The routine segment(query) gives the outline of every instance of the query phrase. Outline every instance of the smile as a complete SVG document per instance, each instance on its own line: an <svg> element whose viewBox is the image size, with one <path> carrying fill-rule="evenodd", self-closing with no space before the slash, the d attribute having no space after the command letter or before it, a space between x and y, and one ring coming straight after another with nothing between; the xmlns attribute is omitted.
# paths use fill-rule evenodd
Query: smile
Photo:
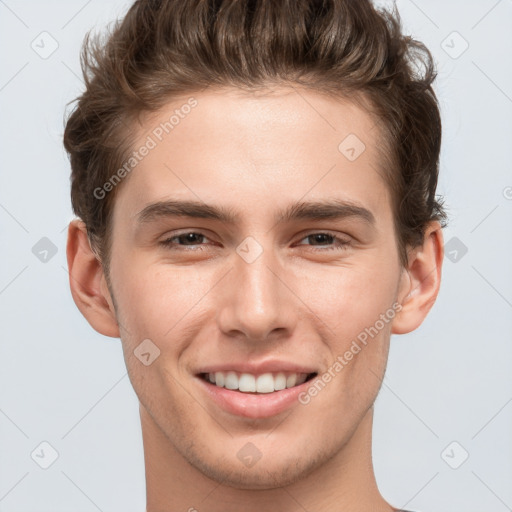
<svg viewBox="0 0 512 512"><path fill-rule="evenodd" d="M204 371L195 374L197 383L207 399L215 408L240 418L260 419L274 417L300 404L298 397L309 385L309 381L319 373L300 371L294 372L292 368L279 370L278 364L273 364L274 368L263 372L256 369L253 373L246 371L236 371L232 369L222 371L213 368L209 371Z"/></svg>
<svg viewBox="0 0 512 512"><path fill-rule="evenodd" d="M249 373L239 373L232 371L223 372L219 371L212 373L202 373L201 377L215 386L245 393L258 393L265 394L295 387L300 385L314 377L317 373L289 373L281 372L256 375Z"/></svg>

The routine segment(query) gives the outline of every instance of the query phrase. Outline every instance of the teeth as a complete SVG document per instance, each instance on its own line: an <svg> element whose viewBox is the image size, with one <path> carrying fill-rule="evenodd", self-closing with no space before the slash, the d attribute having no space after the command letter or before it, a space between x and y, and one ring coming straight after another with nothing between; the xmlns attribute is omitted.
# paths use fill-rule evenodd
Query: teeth
<svg viewBox="0 0 512 512"><path fill-rule="evenodd" d="M259 393L270 393L274 391L275 387L274 378L271 373L267 373L259 376L258 377L255 382L255 390Z"/></svg>
<svg viewBox="0 0 512 512"><path fill-rule="evenodd" d="M296 385L297 377L297 375L296 374L292 374L287 377L286 386L288 388L292 387Z"/></svg>
<svg viewBox="0 0 512 512"><path fill-rule="evenodd" d="M241 392L256 393L269 393L300 385L306 381L308 374L304 373L296 374L298 373L287 374L280 372L275 374L267 373L257 376L247 373L238 374L232 370L228 372L220 372L210 373L205 376L209 382L219 387L224 387L230 390L237 390Z"/></svg>
<svg viewBox="0 0 512 512"><path fill-rule="evenodd" d="M234 390L238 389L239 386L238 379L237 375L233 372L227 372L226 376L225 377L224 385L227 389ZM216 382L219 374L222 375L222 372L216 372ZM222 382L222 377L221 380Z"/></svg>
<svg viewBox="0 0 512 512"><path fill-rule="evenodd" d="M286 383L287 381L286 377L284 373L278 373L274 378L274 390L282 390L286 388Z"/></svg>
<svg viewBox="0 0 512 512"><path fill-rule="evenodd" d="M246 392L256 392L256 381L254 375L243 373L238 380L238 387L239 391Z"/></svg>
<svg viewBox="0 0 512 512"><path fill-rule="evenodd" d="M307 378L307 375L305 374L300 374L302 375L297 375L297 379L296 380L295 385L299 385L305 382Z"/></svg>
<svg viewBox="0 0 512 512"><path fill-rule="evenodd" d="M213 374L214 378L214 382L215 382L217 386L222 387L225 385L224 376L221 372L216 373L218 374Z"/></svg>

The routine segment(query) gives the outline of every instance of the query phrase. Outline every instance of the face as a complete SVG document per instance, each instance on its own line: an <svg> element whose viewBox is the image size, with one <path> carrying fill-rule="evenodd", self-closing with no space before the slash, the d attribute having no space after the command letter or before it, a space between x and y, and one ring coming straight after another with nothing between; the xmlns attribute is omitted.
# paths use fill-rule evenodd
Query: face
<svg viewBox="0 0 512 512"><path fill-rule="evenodd" d="M377 394L386 363L391 331L403 275L398 256L389 191L382 177L377 149L379 132L369 116L353 104L327 98L317 93L281 88L263 95L226 89L194 94L194 108L182 108L189 98L174 101L160 111L145 118L134 148L153 144L120 187L114 206L110 282L128 372L143 409L180 455L207 476L235 487L266 488L294 482L341 452L371 408ZM181 113L171 128L161 129L177 108Z"/></svg>

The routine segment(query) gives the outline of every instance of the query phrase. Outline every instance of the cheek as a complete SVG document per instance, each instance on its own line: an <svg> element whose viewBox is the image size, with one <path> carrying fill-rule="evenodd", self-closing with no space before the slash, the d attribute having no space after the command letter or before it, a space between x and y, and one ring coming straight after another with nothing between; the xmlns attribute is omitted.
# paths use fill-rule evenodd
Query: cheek
<svg viewBox="0 0 512 512"><path fill-rule="evenodd" d="M185 380L178 365L181 355L194 335L193 329L201 327L200 321L191 324L189 317L197 319L200 314L200 301L211 287L207 278L200 279L197 272L190 267L173 269L161 265L153 265L146 262L138 266L131 261L129 265L121 263L117 268L115 289L118 318L122 325L122 345L125 361L132 384L141 402L149 411L156 411L160 404L164 402L176 413L183 398L179 393L180 387L175 381ZM140 357L142 345L152 361L147 366Z"/></svg>
<svg viewBox="0 0 512 512"><path fill-rule="evenodd" d="M394 307L398 276L398 267L394 261L370 261L365 265L361 264L325 270L308 278L308 284L301 291L307 298L308 304L323 324L327 325L324 342L329 353L329 360L325 360L326 368L323 377L328 382L325 386L318 384L319 396L314 407L335 423L350 428L367 410L374 401L379 389L382 376L386 366L391 328L391 322L396 312ZM339 408L332 408L333 403L337 404Z"/></svg>
<svg viewBox="0 0 512 512"><path fill-rule="evenodd" d="M356 416L364 414L369 406L373 403L379 389L382 376L385 370L389 346L392 320L398 311L394 306L399 275L396 263L391 261L383 261L379 264L374 260L372 265L341 269L337 276L324 286L323 319L331 328L330 347L331 357L328 390L321 402L327 409L324 413L336 417L333 421L348 425L355 421ZM328 405L335 402L339 405L339 409L331 410Z"/></svg>
<svg viewBox="0 0 512 512"><path fill-rule="evenodd" d="M173 335L181 330L182 322L187 323L187 315L192 314L196 317L201 309L201 299L205 297L211 288L211 279L198 269L192 267L172 268L161 265L146 264L138 266L144 270L137 271L137 266L133 265L130 269L119 268L117 282L121 284L117 288L118 315L127 329L130 338L153 338L167 345L172 339L172 346L179 350L180 339Z"/></svg>
<svg viewBox="0 0 512 512"><path fill-rule="evenodd" d="M223 271L193 265L173 268L161 264L152 264L120 257L116 267L115 292L119 319L125 328L123 338L133 350L138 343L147 338L157 340L160 347L175 354L179 353L194 336L192 330L201 326L201 318L207 321L215 307L212 285L222 287L221 279ZM285 269L281 278L294 290L289 299L310 318L313 325L323 324L332 351L336 351L336 355L345 351L345 347L365 329L372 327L382 314L394 303L398 274L392 271L394 262L374 259L369 255L361 261L337 266L310 265ZM210 313L206 310L209 303Z"/></svg>
<svg viewBox="0 0 512 512"><path fill-rule="evenodd" d="M328 326L327 333L331 341L331 348L339 352L362 332L367 328L371 328L378 321L378 329L384 333L389 331L390 326L387 321L384 329L379 320L382 314L386 314L394 304L399 275L394 262L377 261L368 259L367 264L358 264L320 269L316 272L296 274L295 278L297 294L324 325Z"/></svg>

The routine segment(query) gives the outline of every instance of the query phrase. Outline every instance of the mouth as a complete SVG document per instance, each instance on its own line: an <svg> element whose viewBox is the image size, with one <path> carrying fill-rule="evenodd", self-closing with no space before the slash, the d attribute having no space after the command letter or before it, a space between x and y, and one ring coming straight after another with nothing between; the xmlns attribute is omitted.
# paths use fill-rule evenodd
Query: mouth
<svg viewBox="0 0 512 512"><path fill-rule="evenodd" d="M317 376L317 372L310 373L286 371L255 373L231 371L223 371L203 372L196 375L196 381L200 386L209 406L213 407L212 413L217 414L219 410L240 419L270 419L300 404L299 395L307 389L310 380Z"/></svg>
<svg viewBox="0 0 512 512"><path fill-rule="evenodd" d="M218 371L211 373L203 373L199 374L200 378L214 386L225 389L242 393L257 394L267 394L274 393L299 386L313 379L317 374L316 372L310 373L282 372L257 374L246 373L231 371Z"/></svg>

